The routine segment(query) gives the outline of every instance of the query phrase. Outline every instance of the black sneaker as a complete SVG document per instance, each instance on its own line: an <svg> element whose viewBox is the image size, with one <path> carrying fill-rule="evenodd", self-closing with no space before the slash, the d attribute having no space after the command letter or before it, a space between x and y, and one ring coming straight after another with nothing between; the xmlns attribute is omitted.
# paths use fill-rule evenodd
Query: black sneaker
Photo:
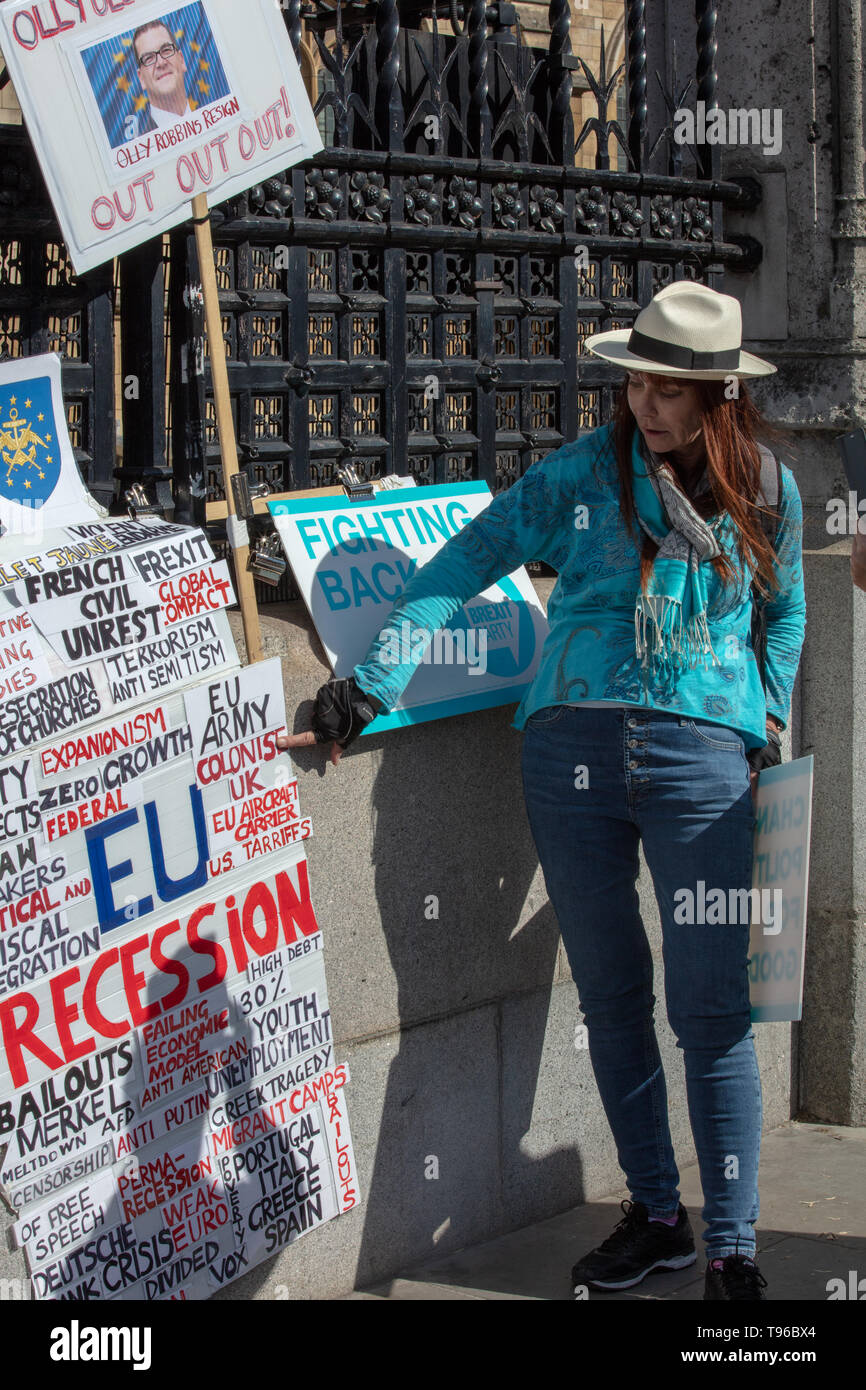
<svg viewBox="0 0 866 1390"><path fill-rule="evenodd" d="M749 1258L737 1255L725 1256L721 1269L713 1269L709 1263L706 1270L704 1301L722 1300L735 1301L758 1301L765 1300L763 1289L767 1287L767 1282L761 1274L756 1264Z"/></svg>
<svg viewBox="0 0 866 1390"><path fill-rule="evenodd" d="M625 1200L620 1204L625 1215L613 1232L598 1248L590 1252L573 1267L572 1274L573 1287L582 1286L608 1291L626 1289L638 1284L651 1272L677 1270L690 1266L696 1259L694 1239L687 1211L679 1204L677 1224L672 1227L660 1222L650 1222L645 1204Z"/></svg>

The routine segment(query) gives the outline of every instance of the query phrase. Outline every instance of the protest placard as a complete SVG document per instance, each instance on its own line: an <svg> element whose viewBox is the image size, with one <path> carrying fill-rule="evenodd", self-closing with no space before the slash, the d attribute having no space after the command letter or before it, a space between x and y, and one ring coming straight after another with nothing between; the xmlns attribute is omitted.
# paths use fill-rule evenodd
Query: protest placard
<svg viewBox="0 0 866 1390"><path fill-rule="evenodd" d="M4 1145L0 1182L20 1216L16 1229L37 1298L204 1298L274 1251L358 1203L358 1191L343 1095L349 1072L334 1057L320 927L313 906L303 842L312 832L289 760L275 745L286 718L280 662L239 670L224 606L232 591L202 532L167 524L96 521L45 533L41 550L19 535L0 545L0 622L6 622L16 679L0 695L0 1144ZM151 614L154 634L128 644L117 623L137 613ZM194 606L173 616L171 604Z"/></svg>
<svg viewBox="0 0 866 1390"><path fill-rule="evenodd" d="M354 502L334 497L291 499L267 503L292 569L336 676L347 676L364 657L372 640L385 630L394 663L409 659L406 653L427 647L394 712L377 716L364 734L520 700L535 674L547 629L546 616L525 570L521 568L465 603L443 629L426 635L387 628L387 615L411 577L492 500L486 483L471 483L392 490L375 499Z"/></svg>
<svg viewBox="0 0 866 1390"><path fill-rule="evenodd" d="M0 363L0 533L28 538L36 545L47 530L73 522L88 522L106 514L89 494L80 475L70 443L61 386L60 358L52 353ZM4 12L0 8L0 28Z"/></svg>
<svg viewBox="0 0 866 1390"><path fill-rule="evenodd" d="M34 685L46 684L49 679L48 667L40 638L28 613L10 611L0 604L0 692L0 699L24 692Z"/></svg>
<svg viewBox="0 0 866 1390"><path fill-rule="evenodd" d="M91 0L7 0L0 8L0 44L77 274L82 273L188 218L191 198L206 192L213 202L224 200L321 149L321 141L279 7L266 0L195 0L173 5L160 0L126 0L122 5Z"/></svg>
<svg viewBox="0 0 866 1390"><path fill-rule="evenodd" d="M811 823L813 759L811 755L765 770L760 773L755 808L756 816L749 971L752 1018L754 1022L797 1021L802 1017L802 1007Z"/></svg>
<svg viewBox="0 0 866 1390"><path fill-rule="evenodd" d="M274 658L218 681L192 689L185 696L186 713L192 741L197 780L203 785L216 779L210 761L232 747L250 744L269 731L279 731L285 729L285 711L280 660ZM224 775L229 765L220 761L220 775Z"/></svg>
<svg viewBox="0 0 866 1390"><path fill-rule="evenodd" d="M242 192L323 148L281 11L269 0L190 0L168 8L162 0L9 0L0 7L0 43L76 273L81 274L193 216L198 253L228 520L249 662L261 659L261 638L245 521L236 519L232 485L238 464L208 206ZM15 456L27 457L43 478L51 478L50 456L29 424L22 434L18 415L0 427ZM207 584L212 601L226 576ZM203 612L203 588L198 591L198 612Z"/></svg>

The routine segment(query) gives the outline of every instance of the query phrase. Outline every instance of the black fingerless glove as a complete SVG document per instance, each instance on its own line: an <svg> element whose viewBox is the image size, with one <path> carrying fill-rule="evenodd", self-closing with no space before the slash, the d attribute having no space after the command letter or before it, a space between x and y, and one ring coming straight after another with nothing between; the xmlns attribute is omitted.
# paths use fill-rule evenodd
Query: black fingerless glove
<svg viewBox="0 0 866 1390"><path fill-rule="evenodd" d="M318 743L335 741L345 749L379 713L384 706L373 697L369 697L360 689L354 677L331 680L320 688L317 694L312 724Z"/></svg>
<svg viewBox="0 0 866 1390"><path fill-rule="evenodd" d="M779 734L775 730L767 728L767 743L762 747L753 750L747 755L747 760L751 769L758 772L766 768L781 764L782 760L781 740Z"/></svg>

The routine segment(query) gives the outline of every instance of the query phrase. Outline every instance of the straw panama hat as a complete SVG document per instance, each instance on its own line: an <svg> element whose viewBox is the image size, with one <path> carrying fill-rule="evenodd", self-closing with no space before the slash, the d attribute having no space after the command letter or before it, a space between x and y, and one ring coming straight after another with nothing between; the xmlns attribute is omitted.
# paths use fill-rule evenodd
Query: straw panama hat
<svg viewBox="0 0 866 1390"><path fill-rule="evenodd" d="M742 329L741 307L736 298L718 292L700 283L687 280L673 283L660 290L638 315L632 328L595 334L585 340L586 349L605 360L629 370L708 380L721 380L730 376L749 377L769 375L777 370L776 366L741 349Z"/></svg>

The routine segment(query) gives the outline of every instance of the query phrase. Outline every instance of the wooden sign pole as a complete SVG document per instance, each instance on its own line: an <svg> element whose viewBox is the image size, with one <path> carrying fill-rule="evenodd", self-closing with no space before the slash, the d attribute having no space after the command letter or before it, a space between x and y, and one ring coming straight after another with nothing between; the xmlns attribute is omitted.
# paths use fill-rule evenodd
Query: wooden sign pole
<svg viewBox="0 0 866 1390"><path fill-rule="evenodd" d="M207 196L202 193L193 199L192 206L203 293L218 432L220 443L230 542L234 539L234 498L230 479L239 471L237 450L229 387ZM249 544L232 546L238 595L240 602L248 662L252 664L263 659L261 636L253 576L248 568Z"/></svg>

